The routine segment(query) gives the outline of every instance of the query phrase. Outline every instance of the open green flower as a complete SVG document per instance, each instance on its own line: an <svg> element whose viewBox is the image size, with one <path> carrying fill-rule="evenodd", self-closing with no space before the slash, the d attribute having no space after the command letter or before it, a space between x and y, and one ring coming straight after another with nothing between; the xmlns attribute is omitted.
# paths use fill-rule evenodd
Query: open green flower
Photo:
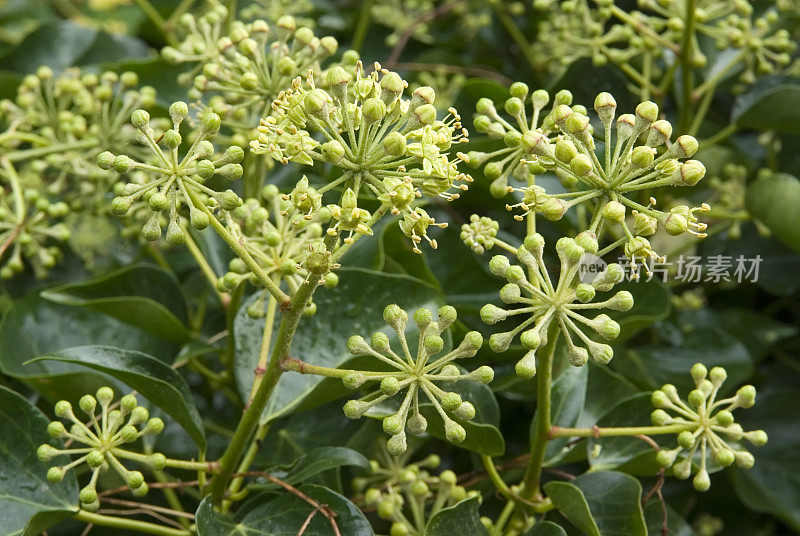
<svg viewBox="0 0 800 536"><path fill-rule="evenodd" d="M127 459L142 463L153 469L162 469L167 462L163 454L144 455L126 450L123 445L135 442L144 435L157 434L163 430L164 424L160 418L150 418L148 410L144 406L139 406L135 396L131 394L121 397L116 410L112 404L114 393L110 387L100 387L95 396L85 395L79 400L79 406L90 421L86 424L74 414L71 404L64 399L55 405L55 416L72 422L68 430L60 420L51 421L46 430L53 439L69 439L76 445L63 449L57 449L47 444L40 445L36 455L44 463L60 455L73 455L78 456L67 465L51 467L46 474L50 482L60 482L68 470L75 468L83 463L87 464L91 472L90 482L80 491L81 508L92 512L100 507L96 487L99 475L110 468L120 476L137 497L147 494L148 487L141 472L128 470L119 459Z"/></svg>
<svg viewBox="0 0 800 536"><path fill-rule="evenodd" d="M544 240L540 234L529 235L517 252L517 258L525 266L512 265L504 254L493 257L489 266L494 275L506 278L510 282L501 289L500 297L503 302L517 307L505 309L488 303L481 310L481 319L488 324L494 324L518 315L524 319L509 332L494 333L489 340L489 345L495 352L504 352L518 334L522 344L528 351L515 367L517 374L525 378L532 378L536 372L536 351L547 343L550 337L557 337L560 332L567 343L569 360L573 366L583 366L590 355L597 363L606 364L613 358L613 350L609 345L592 340L583 330L588 327L606 340L616 339L620 329L619 324L603 313L591 318L585 316L587 311L603 309L626 311L634 305L631 292L621 291L603 301L593 301L597 291L608 291L623 278L623 270L618 264L611 264L589 282L581 282L581 270L586 253L597 253L597 240L590 232L583 232L574 239L566 237L559 239L556 246L561 265L558 282L552 281L543 260ZM574 341L572 334L579 339Z"/></svg>
<svg viewBox="0 0 800 536"><path fill-rule="evenodd" d="M494 374L490 367L482 366L469 373L464 373L453 363L459 359L473 357L482 346L483 338L477 331L469 332L458 347L437 358L432 357L444 350L444 341L441 335L456 319L456 310L450 306L444 306L438 310L438 319L434 320L431 310L421 308L415 312L413 318L419 332L419 343L414 357L405 336L409 315L394 303L385 308L383 316L387 324L397 333L402 351L398 355L391 347L389 337L383 332L376 332L368 343L362 336L352 336L346 345L352 354L370 356L388 366L388 370L361 370L325 369L304 364L288 362L289 370L340 377L347 388L356 389L367 383L379 382L379 388L358 399L348 401L344 407L345 414L352 419L358 419L375 406L403 392L401 405L396 413L383 419L383 430L391 436L388 442L389 452L396 455L407 450L406 433L421 434L427 430L427 419L420 413L419 396L424 394L442 418L447 439L457 444L465 439L467 431L450 416L469 422L475 415L475 407L469 402L463 401L458 393L445 391L436 384L467 380L486 384L492 381Z"/></svg>
<svg viewBox="0 0 800 536"><path fill-rule="evenodd" d="M658 451L657 460L663 467L672 467L677 478L686 479L692 474L695 455L699 453L699 467L693 480L694 487L699 491L707 491L711 485L707 467L707 461L709 454L716 465L723 467L729 466L735 462L741 468L751 468L755 458L739 444L744 439L756 446L763 446L767 441L767 434L761 430L744 432L741 426L734 422L732 411L738 408L750 408L755 403L756 391L752 385L742 386L733 397L717 399L719 389L728 376L722 367L714 367L709 372L703 364L697 362L690 371L697 388L690 392L685 403L680 398L674 385L668 384L653 392L652 403L657 409L651 414L653 424L657 426L675 425L686 428L677 435L678 446L674 449ZM681 460L675 463L682 451L686 451Z"/></svg>
<svg viewBox="0 0 800 536"><path fill-rule="evenodd" d="M319 195L337 187L342 192L338 209L328 206L342 229L364 234L368 229L358 226L370 218L357 204L359 196L370 196L382 202L382 211L389 210L404 217L403 232L413 240L415 249L423 237L436 246L425 230L435 222L416 206L418 199L437 196L451 201L459 196L452 189L465 189L470 177L458 171L457 164L468 159L462 152L451 157L452 144L468 141L455 109L447 118L437 119L434 90L429 87L417 88L409 100L402 97L407 84L398 74L383 69L377 64L371 73L365 74L359 62L354 78L341 67L330 68L325 78L326 89L317 88L312 76L304 83L299 78L273 102L273 114L262 120L257 139L251 142L252 152L266 154L283 163L291 161L309 165L319 162L331 164L343 170L337 178L316 190ZM326 141L319 141L311 135L320 132Z"/></svg>

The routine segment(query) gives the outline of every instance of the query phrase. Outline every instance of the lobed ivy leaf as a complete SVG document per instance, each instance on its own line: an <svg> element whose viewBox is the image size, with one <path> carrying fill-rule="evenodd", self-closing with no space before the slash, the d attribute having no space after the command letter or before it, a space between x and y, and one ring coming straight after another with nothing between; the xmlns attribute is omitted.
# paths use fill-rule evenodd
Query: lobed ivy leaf
<svg viewBox="0 0 800 536"><path fill-rule="evenodd" d="M46 361L57 361L85 367L102 372L119 380L138 392L158 407L182 426L202 450L206 449L206 439L202 419L194 404L191 391L182 376L171 367L151 356L139 352L126 350L109 346L84 346L67 349L35 359L31 363Z"/></svg>
<svg viewBox="0 0 800 536"><path fill-rule="evenodd" d="M77 512L78 487L74 471L68 472L60 483L52 484L46 478L48 466L38 459L36 452L41 444L48 443L58 448L64 446L50 438L46 431L50 420L26 399L6 387L0 386L0 522L0 536L34 536ZM68 463L65 455L53 459L53 464Z"/></svg>
<svg viewBox="0 0 800 536"><path fill-rule="evenodd" d="M314 512L315 508L295 495L283 491L277 498L266 500L267 495L261 494L244 506L232 517L216 512L209 495L202 501L196 514L197 536L284 536L298 534L306 519ZM299 490L320 504L327 505L336 515L336 523L341 534L348 536L370 536L374 534L368 521L357 507L344 497L325 487L313 485L304 485ZM327 518L320 513L315 513L306 529L305 534L317 536L326 536L335 534Z"/></svg>

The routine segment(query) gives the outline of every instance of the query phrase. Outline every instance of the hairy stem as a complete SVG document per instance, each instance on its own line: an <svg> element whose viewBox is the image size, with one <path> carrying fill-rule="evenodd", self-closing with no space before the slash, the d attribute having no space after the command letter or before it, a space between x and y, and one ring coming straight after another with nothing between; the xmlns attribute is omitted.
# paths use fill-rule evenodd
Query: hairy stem
<svg viewBox="0 0 800 536"><path fill-rule="evenodd" d="M552 426L548 434L550 439L556 438L585 437L607 437L626 436L649 435L676 434L686 430L693 430L697 426L684 424L671 424L673 425L655 426L627 427L616 427L602 428L598 427L584 428L564 428L556 426Z"/></svg>

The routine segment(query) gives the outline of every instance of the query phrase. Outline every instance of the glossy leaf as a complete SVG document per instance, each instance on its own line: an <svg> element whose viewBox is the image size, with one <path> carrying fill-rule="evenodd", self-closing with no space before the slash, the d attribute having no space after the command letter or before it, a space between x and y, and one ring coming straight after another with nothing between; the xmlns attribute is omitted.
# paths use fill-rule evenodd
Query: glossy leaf
<svg viewBox="0 0 800 536"><path fill-rule="evenodd" d="M395 303L412 312L423 305L437 311L442 299L435 289L416 279L407 276L386 274L360 269L343 269L338 272L340 279L339 285L333 290L320 289L314 297L319 309L315 315L302 320L295 335L292 355L316 365L337 367L352 357L346 349L346 341L352 334L368 336L374 331L387 329L382 317L384 306ZM246 313L247 306L258 297L254 296L240 308L235 321L236 361L236 380L240 392L246 400L250 391L259 354L264 326L264 319L251 319ZM266 407L263 418L269 420L293 411L324 378L318 376L287 373L282 376ZM273 329L278 330L278 321Z"/></svg>
<svg viewBox="0 0 800 536"><path fill-rule="evenodd" d="M753 88L738 97L734 104L731 115L732 121L740 127L761 130L771 130L793 134L800 134L800 85L793 83L788 83L777 77L761 79ZM776 113L776 102L780 109L780 113Z"/></svg>
<svg viewBox="0 0 800 536"><path fill-rule="evenodd" d="M652 447L636 437L623 437L589 438L586 445L588 460L593 470L605 470L617 468L643 454L654 453ZM608 409L596 424L601 427L640 426L650 426L650 414L653 410L649 393L638 393ZM658 469L653 460L653 473Z"/></svg>
<svg viewBox="0 0 800 536"><path fill-rule="evenodd" d="M749 185L746 195L748 209L752 215L769 228L774 236L796 251L800 251L800 213L797 209L800 204L800 180L791 175L783 173L776 173L760 179ZM800 98L800 86L798 86L798 98Z"/></svg>
<svg viewBox="0 0 800 536"><path fill-rule="evenodd" d="M524 536L567 536L567 534L561 526L549 521L537 521L535 525L528 531L524 533Z"/></svg>
<svg viewBox="0 0 800 536"><path fill-rule="evenodd" d="M488 536L488 532L480 521L479 509L480 501L476 496L461 501L453 506L440 510L429 519L422 536L451 536L455 535L468 536Z"/></svg>
<svg viewBox="0 0 800 536"><path fill-rule="evenodd" d="M658 536L662 534L661 530L664 523L664 513L661 502L656 497L652 497L648 502L643 509L648 529L649 536ZM686 520L684 520L670 505L665 505L666 511L666 525L669 536L697 536L695 532Z"/></svg>
<svg viewBox="0 0 800 536"><path fill-rule="evenodd" d="M36 452L40 445L47 443L59 448L64 446L50 438L46 432L49 420L45 415L19 394L0 385L0 521L0 536L35 535L63 519L77 512L78 488L74 471L67 472L63 481L54 485L47 481L46 474L49 466L38 459ZM60 456L52 460L52 465L69 463L67 457Z"/></svg>
<svg viewBox="0 0 800 536"><path fill-rule="evenodd" d="M297 534L310 514L314 511L314 507L291 493L283 492L276 498L265 502L266 496L259 495L257 504L242 508L233 518L215 511L210 497L206 497L201 503L196 515L197 530L198 536L284 536ZM361 511L347 499L327 488L313 485L307 485L300 488L302 492L319 503L326 505L337 514L335 519L341 534L349 536L372 536L373 532L368 522ZM326 536L335 534L328 520L321 513L315 513L304 534L319 536Z"/></svg>
<svg viewBox="0 0 800 536"><path fill-rule="evenodd" d="M582 475L569 482L552 481L544 485L544 489L558 510L574 524L590 536L648 536L640 501L642 489L640 483L633 477L620 472L602 471Z"/></svg>
<svg viewBox="0 0 800 536"><path fill-rule="evenodd" d="M307 482L313 477L323 472L345 466L349 466L369 470L370 466L369 460L362 454L350 448L331 446L317 448L303 455L290 465L271 469L270 473L274 474L289 484L297 484ZM272 483L267 486L274 486Z"/></svg>
<svg viewBox="0 0 800 536"><path fill-rule="evenodd" d="M68 305L85 307L108 315L135 326L164 339L178 343L186 341L190 335L184 324L187 318L186 299L174 275L156 266L143 264L123 268L115 272L87 281L59 286L42 292L43 297L54 302Z"/></svg>
<svg viewBox="0 0 800 536"><path fill-rule="evenodd" d="M114 318L85 308L62 305L31 295L16 302L0 321L0 370L4 374L25 381L51 401L62 399L77 400L81 395L94 390L108 381L105 376L82 367L58 362L40 362L23 365L30 359L71 347L86 345L112 345L153 355L161 360L172 359L174 350L171 345Z"/></svg>
<svg viewBox="0 0 800 536"><path fill-rule="evenodd" d="M33 362L54 361L78 365L102 372L118 379L137 391L180 424L201 448L205 449L206 441L202 420L194 404L191 391L181 375L169 366L151 356L138 352L121 349L109 346L86 346L66 349L37 359Z"/></svg>
<svg viewBox="0 0 800 536"><path fill-rule="evenodd" d="M614 345L619 345L654 323L667 317L672 309L671 300L671 292L668 286L655 277L651 281L625 282L614 287L613 293L624 290L630 291L634 297L634 306L627 312L609 312L609 316L620 324L620 334L614 341Z"/></svg>

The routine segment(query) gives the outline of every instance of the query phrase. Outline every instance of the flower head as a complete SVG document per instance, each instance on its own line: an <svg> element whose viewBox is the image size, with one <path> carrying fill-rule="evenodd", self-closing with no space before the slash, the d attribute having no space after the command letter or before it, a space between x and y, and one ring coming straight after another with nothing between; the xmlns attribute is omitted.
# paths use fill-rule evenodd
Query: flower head
<svg viewBox="0 0 800 536"><path fill-rule="evenodd" d="M461 240L471 249L477 254L482 254L485 250L493 249L500 223L487 217L481 217L473 213L470 217L470 222L462 225L460 236Z"/></svg>
<svg viewBox="0 0 800 536"><path fill-rule="evenodd" d="M750 408L755 403L756 391L752 385L742 386L733 397L717 399L719 389L728 376L722 367L714 367L709 372L703 364L697 362L690 371L697 388L690 392L685 403L679 396L674 385L668 384L653 392L651 400L656 409L651 416L654 425L659 426L675 425L682 429L677 436L678 445L675 449L658 451L657 462L664 467L672 467L677 478L688 479L692 472L695 455L699 452L699 467L693 480L694 487L699 491L706 491L711 484L707 468L707 459L710 454L715 464L722 467L729 466L735 462L738 466L747 469L754 465L754 457L739 444L744 439L756 446L763 446L767 441L767 434L761 430L744 432L741 426L734 422L732 411L738 408ZM682 459L676 463L676 459L685 451Z"/></svg>
<svg viewBox="0 0 800 536"><path fill-rule="evenodd" d="M64 399L55 405L55 416L72 422L68 430L59 419L48 424L47 432L53 439L70 439L75 447L57 449L46 443L40 446L36 454L41 461L46 462L59 455L76 455L68 465L50 467L47 473L48 481L57 482L62 480L67 471L85 462L92 474L89 484L80 490L81 508L94 512L100 507L96 487L99 474L110 469L117 473L137 496L144 496L149 491L141 472L128 470L119 459L128 459L142 463L153 469L163 469L167 459L161 454L143 455L125 450L124 445L134 442L144 435L159 434L165 426L161 418L150 418L147 408L139 406L135 396L131 394L124 396L113 405L114 392L108 387L101 387L94 396L86 394L79 401L80 410L88 417L88 424L76 416L70 403Z"/></svg>
<svg viewBox="0 0 800 536"><path fill-rule="evenodd" d="M209 224L210 210L219 208L223 211L230 211L242 205L242 200L230 189L218 193L203 184L215 174L232 182L241 177L244 170L240 164L245 152L238 146L231 146L221 155L215 155L215 149L211 141L221 125L218 114L208 113L201 118L201 126L188 150L181 156L182 137L179 130L188 113L188 106L182 102L174 102L169 109L173 128L166 130L157 137L155 129L151 127L149 114L143 110L136 110L131 115L131 123L138 129L140 141L151 149L152 155L146 162L136 160L124 154L116 155L108 151L97 156L97 163L103 169L114 169L120 173L143 171L140 175L141 183L130 182L112 202L112 211L118 215L125 215L136 201L145 200L153 213L142 228L142 234L149 240L156 240L161 237L161 212L168 214L167 241L171 244L181 244L185 239L185 233L179 221L179 211L184 206L189 206L189 221L194 228L203 229Z"/></svg>
<svg viewBox="0 0 800 536"><path fill-rule="evenodd" d="M284 164L292 161L307 165L322 162L341 168L342 174L317 191L322 194L336 187L342 192L338 207L328 206L341 229L364 233L368 213L356 205L360 196L376 197L382 204L381 212L389 211L404 217L403 231L416 243L427 236L424 231L433 222L427 214L416 206L419 198L439 196L451 201L459 196L452 188L463 189L472 178L458 171L457 164L467 158L461 153L451 156L452 145L467 140L458 115L452 108L448 117L439 120L434 103L435 91L428 87L417 88L409 100L402 97L408 84L396 73L382 69L377 63L371 73L365 75L359 61L353 77L341 67L330 68L325 77L326 90L318 87L311 76L304 82L299 78L273 102L273 114L262 120L257 139L251 142L252 152L268 154ZM326 141L319 141L311 135L320 132Z"/></svg>
<svg viewBox="0 0 800 536"><path fill-rule="evenodd" d="M494 378L492 368L484 366L465 374L453 362L457 360L474 356L482 345L483 337L476 331L469 332L458 347L437 358L432 357L444 350L444 341L441 335L456 319L456 310L447 305L439 309L437 321L428 309L418 309L412 317L419 331L419 341L416 356L412 355L405 334L408 321L408 314L395 304L385 307L383 316L388 325L397 333L402 350L399 355L391 348L388 335L377 331L368 343L362 336L353 336L348 341L348 349L352 354L371 356L390 368L388 372L377 371L343 370L339 371L344 384L352 390L370 382L380 382L379 388L361 398L347 402L344 407L345 414L352 419L360 418L372 407L403 392L400 409L394 414L383 419L383 430L391 436L388 442L389 452L396 455L406 451L406 430L413 434L421 434L427 429L427 422L419 407L419 395L423 392L443 420L447 439L455 443L463 441L466 435L464 428L453 419L450 414L463 421L470 421L475 415L475 407L455 393L443 390L436 384L467 380L486 384Z"/></svg>
<svg viewBox="0 0 800 536"><path fill-rule="evenodd" d="M517 258L523 266L511 264L506 256L498 255L492 258L489 267L495 275L506 278L510 282L499 291L501 300L512 307L505 309L488 303L481 310L481 319L488 324L494 324L518 315L523 319L513 330L492 334L488 346L498 353L507 350L513 339L519 335L521 343L528 351L516 366L516 373L526 379L536 374L536 351L561 332L567 344L569 361L574 366L584 366L590 354L595 361L603 364L608 363L614 355L610 345L592 340L583 330L588 328L607 341L616 338L620 329L619 324L603 313L590 318L584 316L587 311L602 309L625 311L633 306L633 297L628 291L621 291L602 301L593 301L597 291L608 291L623 278L623 270L618 264L610 264L590 282L581 282L581 268L585 266L585 254L597 252L597 240L591 233L583 232L574 239L566 237L559 239L556 246L561 265L558 282L552 281L543 260L544 240L540 234L529 235L517 252Z"/></svg>

